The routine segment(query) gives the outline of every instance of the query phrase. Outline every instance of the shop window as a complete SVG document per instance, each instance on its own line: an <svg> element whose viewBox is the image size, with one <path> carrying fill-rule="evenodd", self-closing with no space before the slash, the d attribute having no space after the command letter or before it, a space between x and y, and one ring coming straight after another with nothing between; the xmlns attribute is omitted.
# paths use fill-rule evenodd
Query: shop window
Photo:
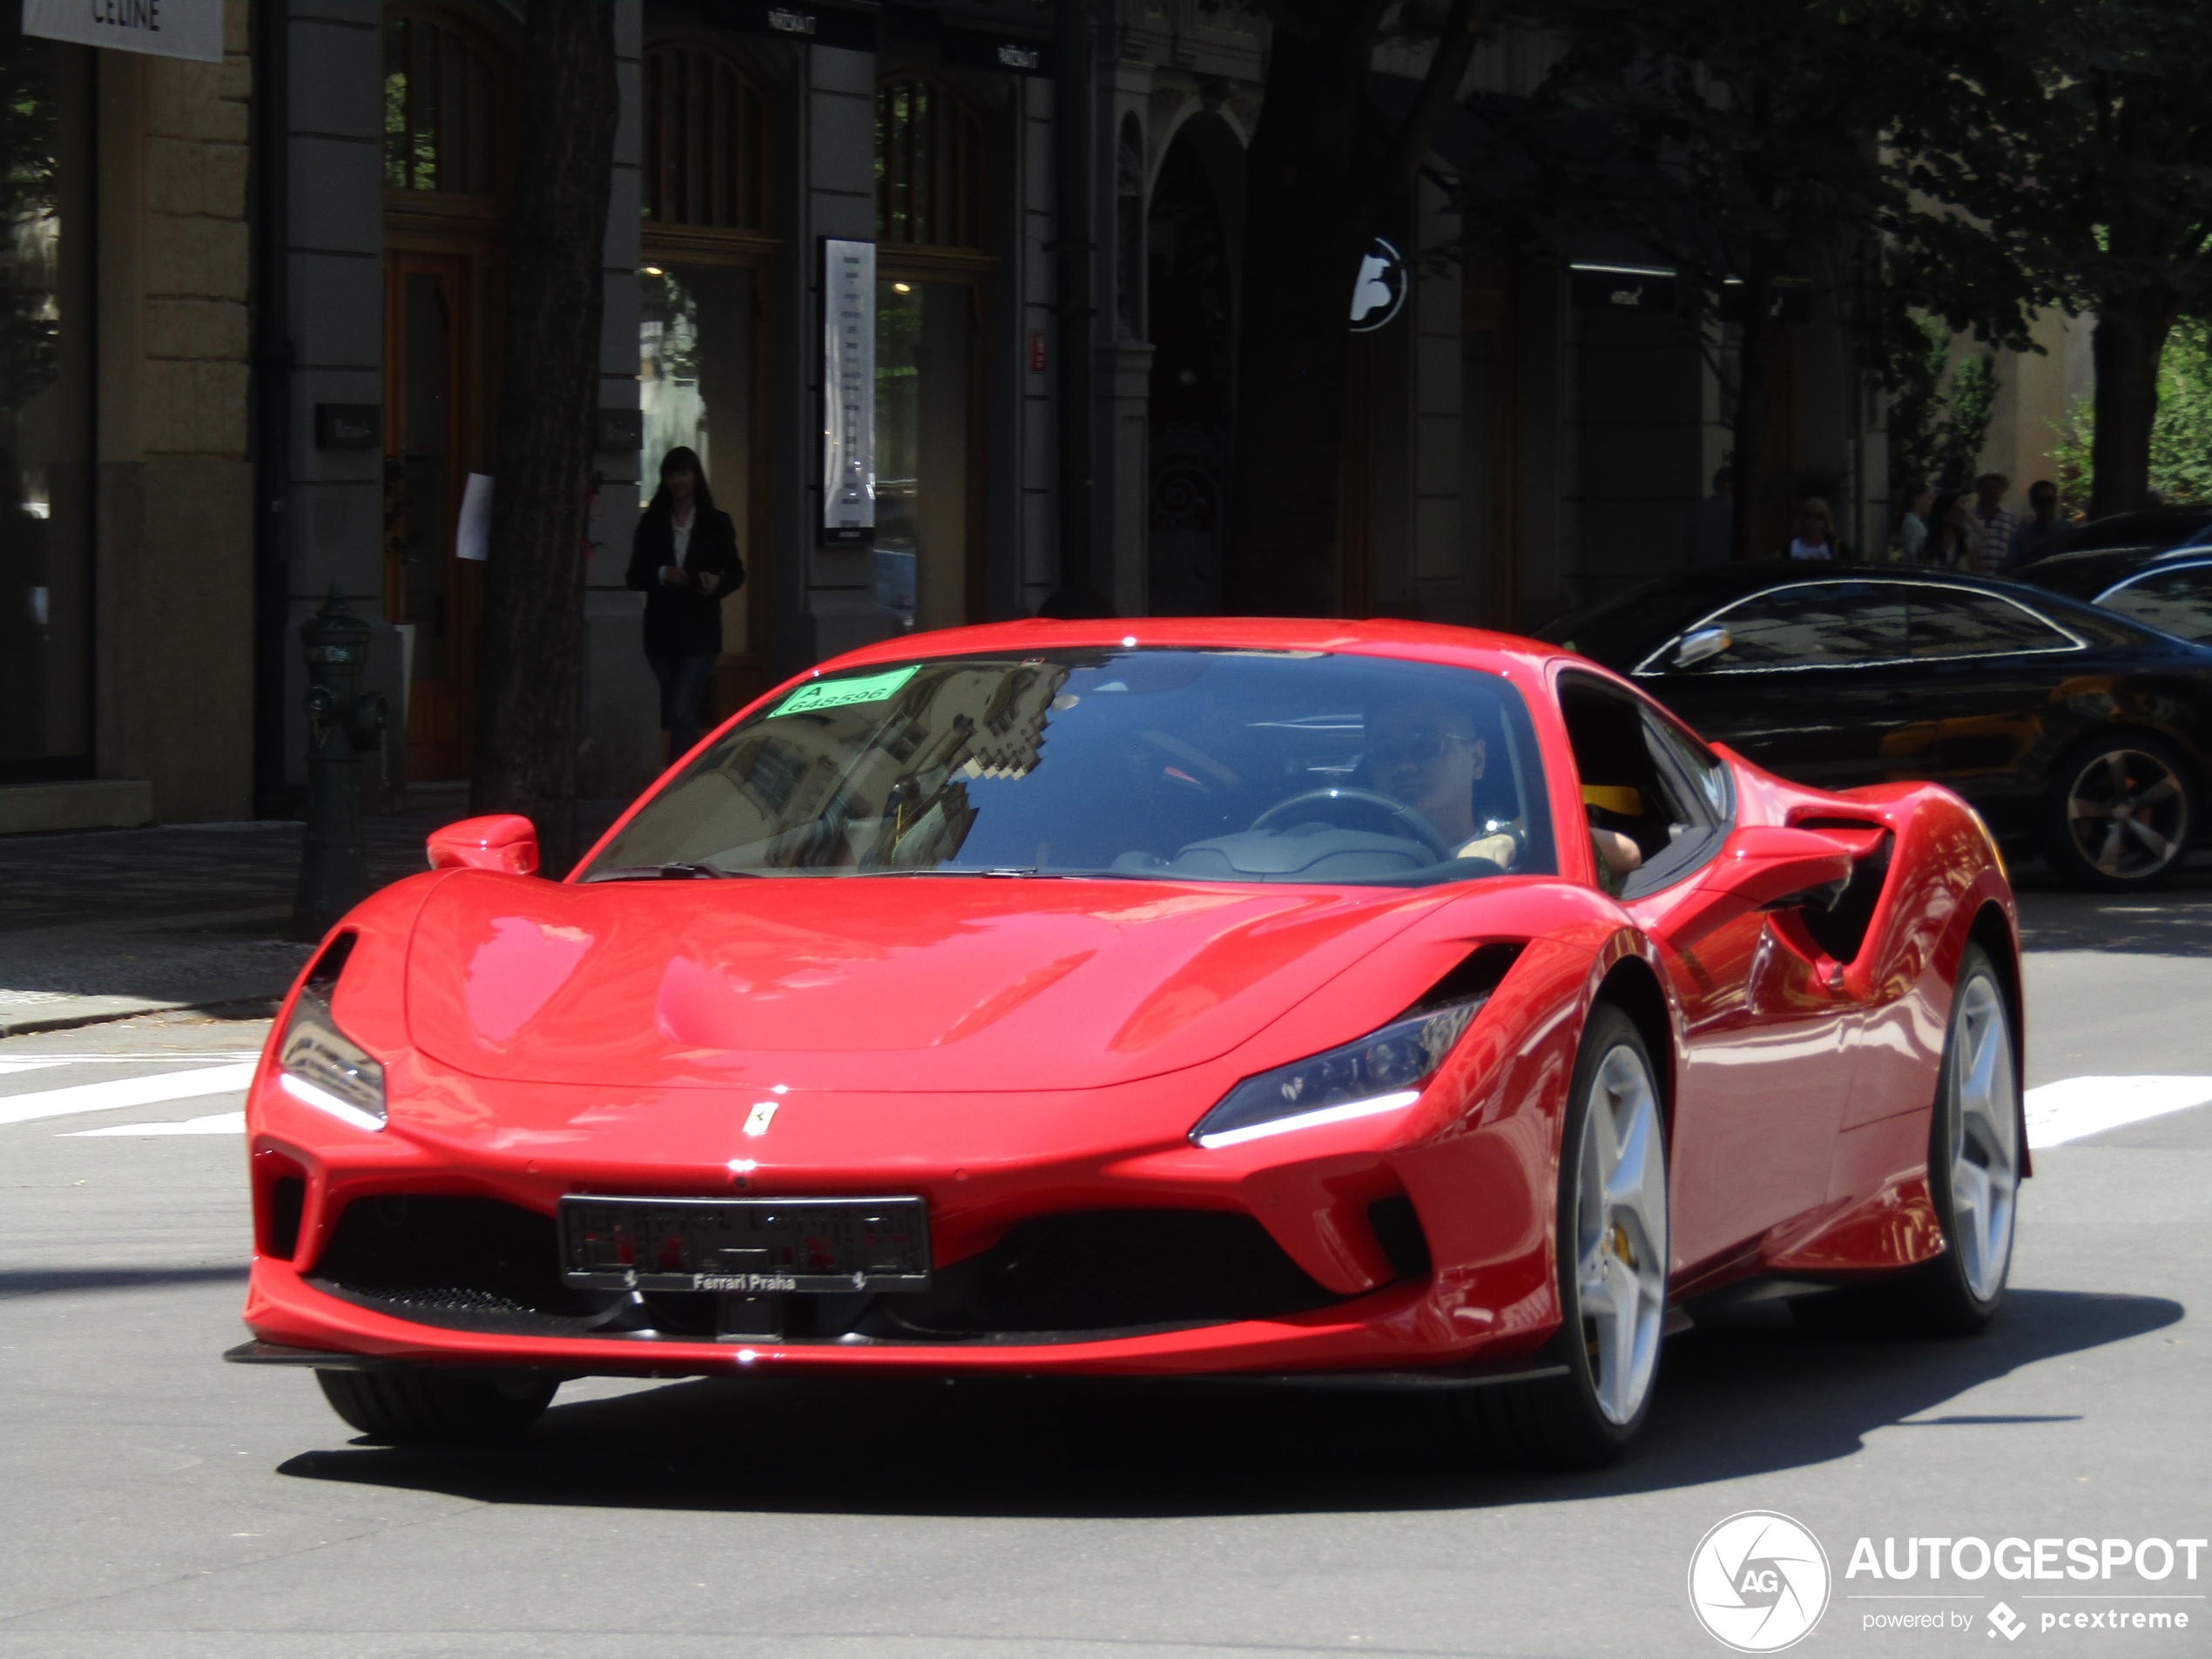
<svg viewBox="0 0 2212 1659"><path fill-rule="evenodd" d="M488 56L453 28L426 17L388 11L384 27L385 181L388 188L477 196L494 194L496 74Z"/></svg>
<svg viewBox="0 0 2212 1659"><path fill-rule="evenodd" d="M0 24L0 95L5 98L4 158L0 159L0 782L24 782L90 775L91 635L91 52L23 35L11 21Z"/></svg>
<svg viewBox="0 0 2212 1659"><path fill-rule="evenodd" d="M747 73L727 57L705 49L674 44L649 49L644 63L644 216L648 224L715 230L766 232L770 218L765 103L762 91Z"/></svg>
<svg viewBox="0 0 2212 1659"><path fill-rule="evenodd" d="M981 119L958 95L939 82L921 77L900 75L880 83L877 96L877 162L880 239L886 245L980 250L985 246L983 128Z"/></svg>

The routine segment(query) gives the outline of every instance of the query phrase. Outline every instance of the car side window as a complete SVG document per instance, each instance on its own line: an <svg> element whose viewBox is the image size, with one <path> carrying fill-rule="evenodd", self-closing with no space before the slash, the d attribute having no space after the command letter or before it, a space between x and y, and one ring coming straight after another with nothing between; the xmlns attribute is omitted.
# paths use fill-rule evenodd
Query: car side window
<svg viewBox="0 0 2212 1659"><path fill-rule="evenodd" d="M1570 675L1561 679L1561 703L1602 886L1623 899L1635 898L1670 885L1710 857L1724 835L1731 802L1724 768L1639 701L1607 685Z"/></svg>
<svg viewBox="0 0 2212 1659"><path fill-rule="evenodd" d="M2001 597L1961 589L1917 587L1909 591L1909 636L1912 656L1921 660L2071 649L2079 643L2023 606Z"/></svg>
<svg viewBox="0 0 2212 1659"><path fill-rule="evenodd" d="M1725 631L1728 644L1716 653L1682 669L1669 668L1663 655L1639 670L1696 674L1714 674L1817 665L1838 666L1902 658L1907 655L1907 604L1902 590L1892 584L1857 581L1823 581L1793 584L1750 596L1696 624L1685 636L1716 628Z"/></svg>
<svg viewBox="0 0 2212 1659"><path fill-rule="evenodd" d="M2200 563L2151 572L2105 593L2096 601L2101 606L2165 632L2192 640L2212 641L2212 563Z"/></svg>

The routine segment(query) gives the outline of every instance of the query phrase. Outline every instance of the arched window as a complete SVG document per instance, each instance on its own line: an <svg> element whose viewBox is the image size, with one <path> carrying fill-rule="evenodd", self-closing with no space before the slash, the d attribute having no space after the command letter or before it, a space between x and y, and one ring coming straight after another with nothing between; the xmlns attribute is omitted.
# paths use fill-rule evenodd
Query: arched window
<svg viewBox="0 0 2212 1659"><path fill-rule="evenodd" d="M765 102L761 88L738 64L720 52L681 42L650 47L644 62L644 214L646 224L764 233L771 227Z"/></svg>
<svg viewBox="0 0 2212 1659"><path fill-rule="evenodd" d="M902 74L880 82L877 96L877 159L880 239L886 245L981 250L986 245L983 128L981 120L960 97L940 81Z"/></svg>
<svg viewBox="0 0 2212 1659"><path fill-rule="evenodd" d="M484 50L448 24L413 11L390 9L384 24L385 181L388 188L486 197L497 192L496 105L498 95L498 71Z"/></svg>

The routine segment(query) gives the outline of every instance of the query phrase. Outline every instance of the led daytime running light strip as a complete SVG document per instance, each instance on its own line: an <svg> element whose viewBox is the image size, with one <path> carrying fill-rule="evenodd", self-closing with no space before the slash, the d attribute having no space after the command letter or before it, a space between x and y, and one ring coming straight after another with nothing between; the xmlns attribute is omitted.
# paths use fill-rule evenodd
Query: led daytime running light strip
<svg viewBox="0 0 2212 1659"><path fill-rule="evenodd" d="M1231 1146L1284 1133L1365 1117L1408 1106L1421 1098L1419 1089L1394 1092L1368 1099L1345 1103L1319 1109L1199 1136L1197 1144L1209 1150Z"/></svg>
<svg viewBox="0 0 2212 1659"><path fill-rule="evenodd" d="M384 1122L312 1083L290 1070L280 1070L278 1082L283 1091L306 1104L312 1106L355 1127L372 1132L381 1132L385 1127Z"/></svg>

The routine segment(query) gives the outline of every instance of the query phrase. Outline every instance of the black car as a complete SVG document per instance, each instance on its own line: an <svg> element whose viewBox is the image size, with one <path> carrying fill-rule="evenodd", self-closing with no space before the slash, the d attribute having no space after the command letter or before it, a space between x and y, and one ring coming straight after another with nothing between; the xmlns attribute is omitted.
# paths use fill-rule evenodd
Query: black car
<svg viewBox="0 0 2212 1659"><path fill-rule="evenodd" d="M1907 779L1936 779L1966 797L2003 841L2039 845L2065 877L2084 886L2135 889L2170 874L2202 831L2205 781L2212 776L2212 651L2108 610L2013 582L1906 567L1761 563L1663 577L1548 625L1541 635L1635 678L1702 732L1777 772L1824 789Z"/></svg>
<svg viewBox="0 0 2212 1659"><path fill-rule="evenodd" d="M2013 572L2014 579L2104 607L2171 634L2201 642L2212 642L2212 544L2163 550L2129 548L2067 550L2036 561Z"/></svg>
<svg viewBox="0 0 2212 1659"><path fill-rule="evenodd" d="M2212 548L2212 506L2200 503L2157 507L2094 519L2071 528L2053 551L2041 556L2046 559L2070 552L2128 549L2156 552L2187 547Z"/></svg>

